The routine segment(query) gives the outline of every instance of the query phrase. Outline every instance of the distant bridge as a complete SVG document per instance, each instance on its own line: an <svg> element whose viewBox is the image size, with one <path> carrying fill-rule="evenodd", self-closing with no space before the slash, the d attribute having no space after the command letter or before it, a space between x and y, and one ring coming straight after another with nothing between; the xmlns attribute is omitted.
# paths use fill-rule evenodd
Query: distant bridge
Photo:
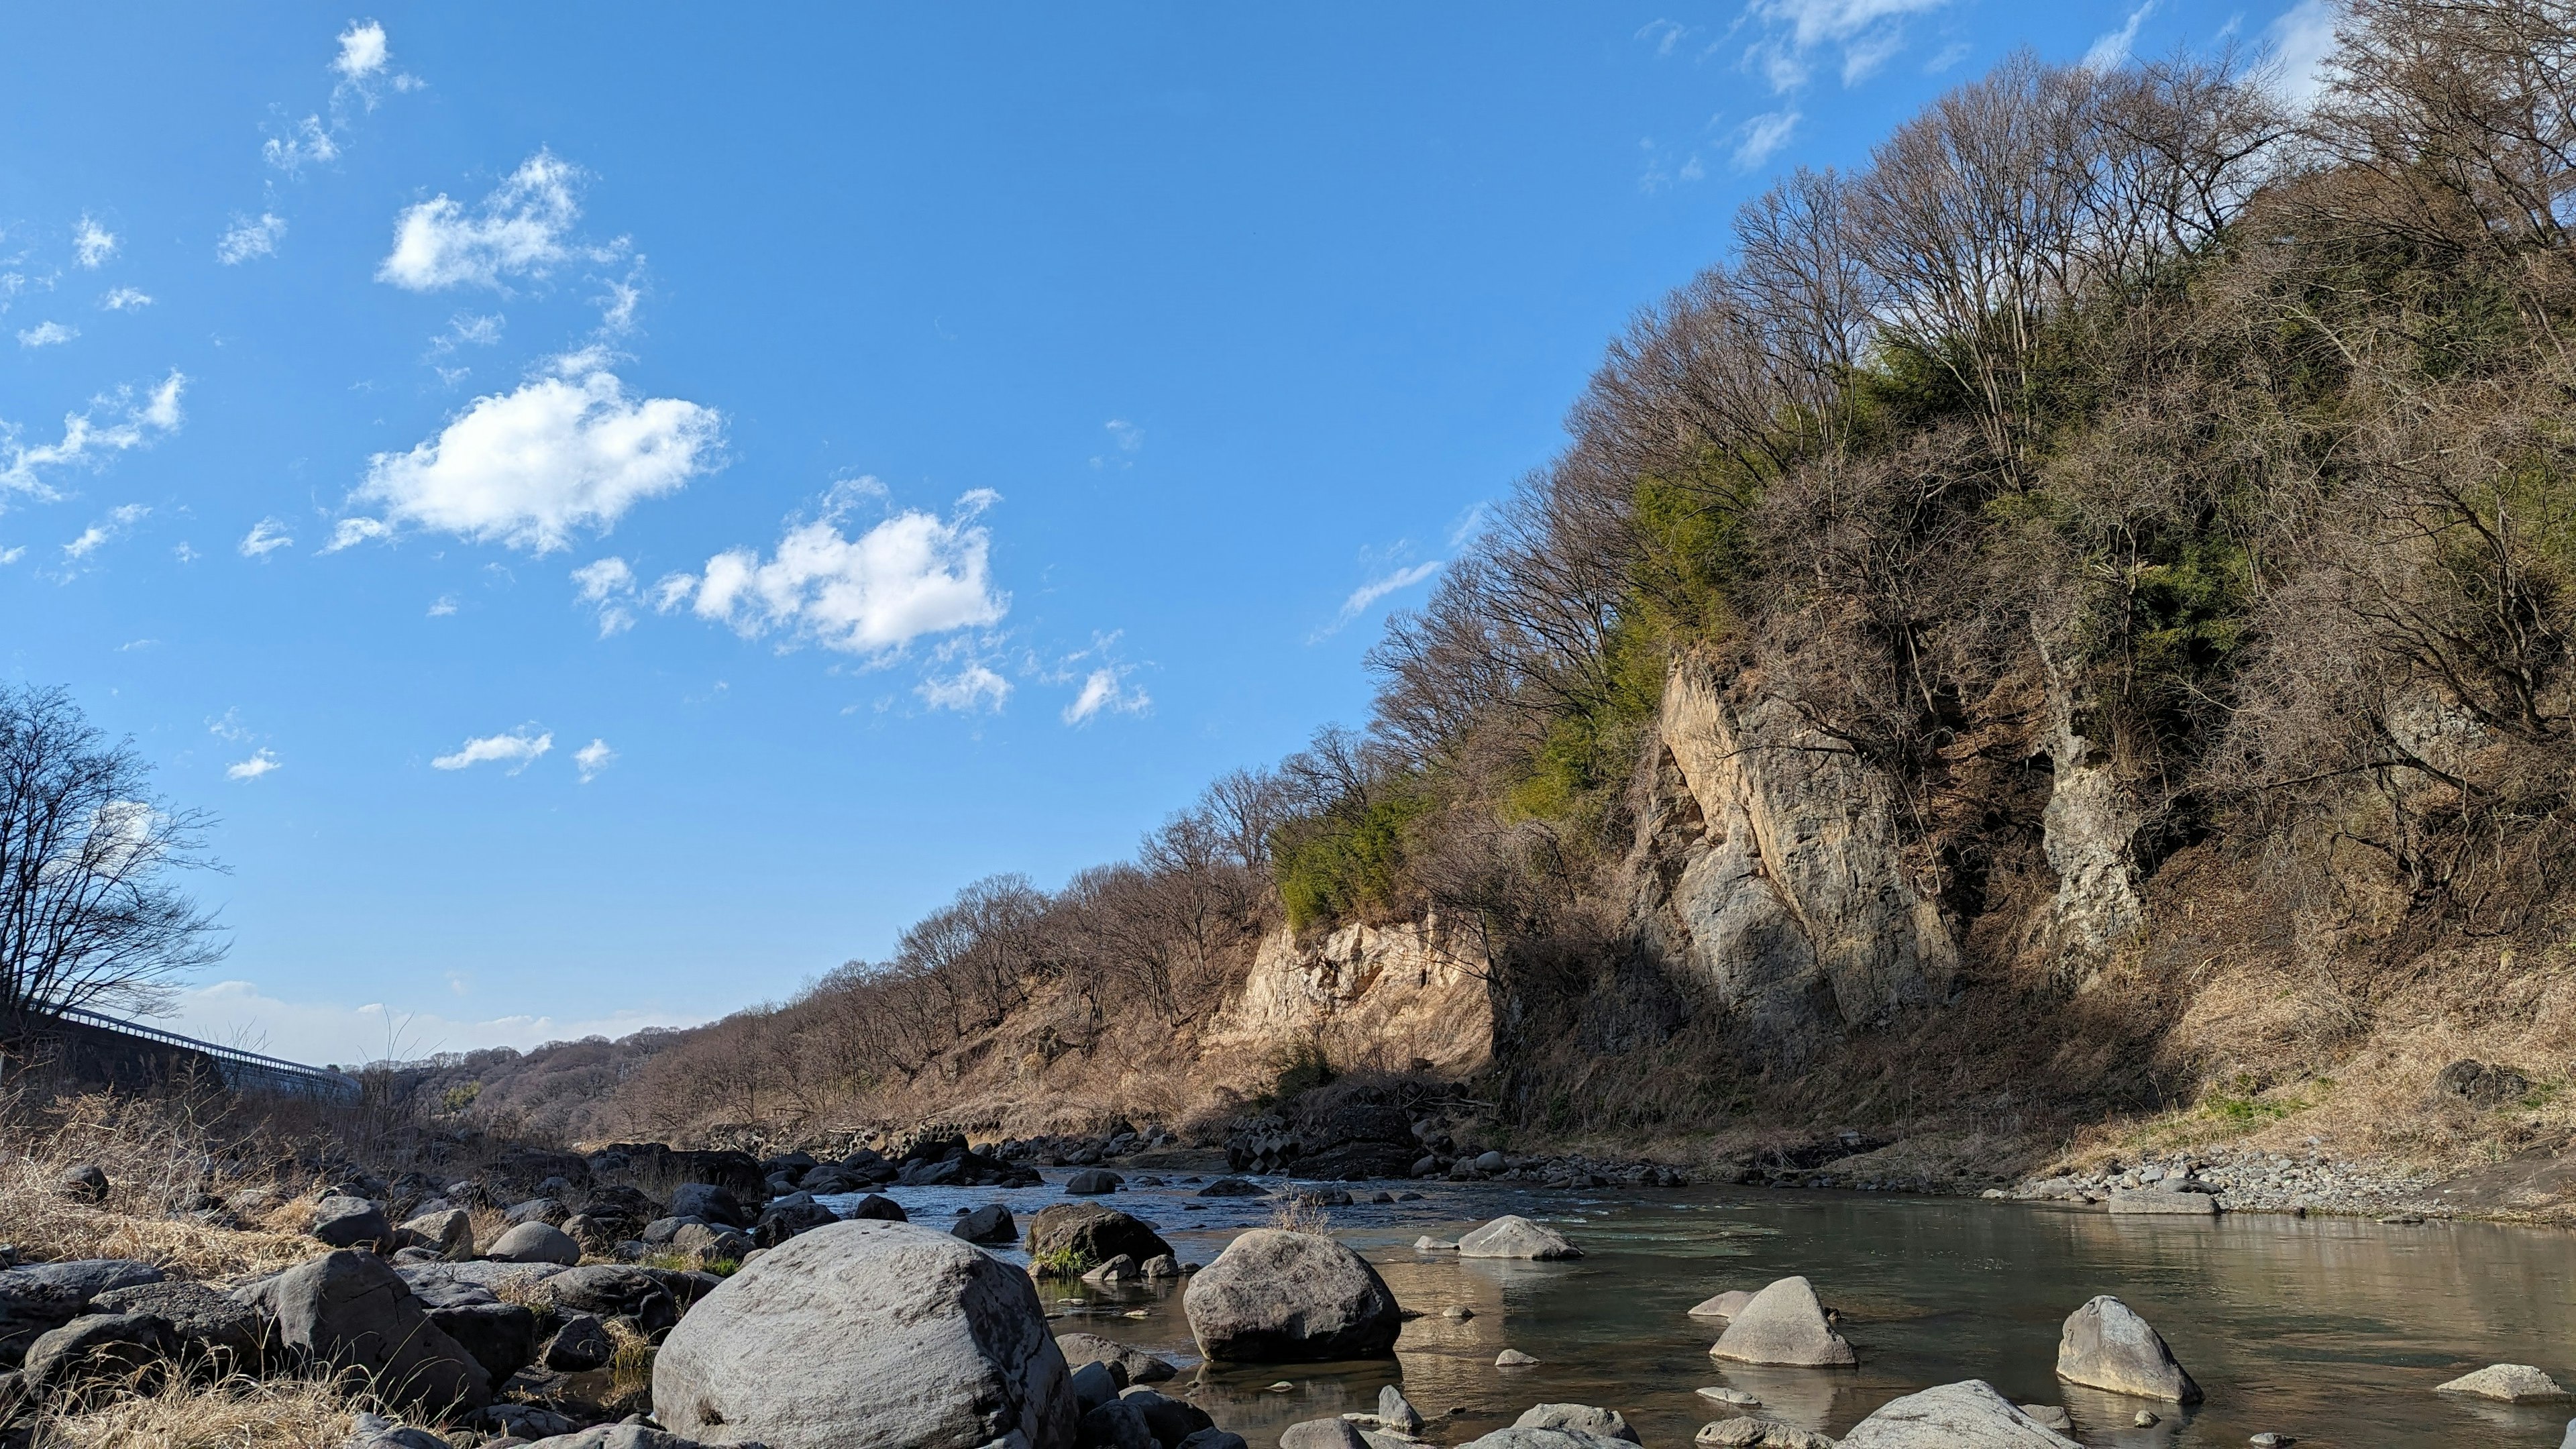
<svg viewBox="0 0 2576 1449"><path fill-rule="evenodd" d="M359 1080L347 1074L209 1042L78 1008L49 1012L66 1066L75 1077L108 1085L135 1087L164 1082L191 1070L210 1072L232 1091L306 1096L333 1103L356 1103L363 1093Z"/></svg>

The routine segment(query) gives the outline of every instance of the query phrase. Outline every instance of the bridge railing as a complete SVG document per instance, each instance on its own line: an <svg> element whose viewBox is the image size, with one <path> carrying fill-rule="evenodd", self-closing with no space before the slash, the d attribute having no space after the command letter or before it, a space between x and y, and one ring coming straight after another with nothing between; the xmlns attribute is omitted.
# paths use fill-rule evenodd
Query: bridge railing
<svg viewBox="0 0 2576 1449"><path fill-rule="evenodd" d="M173 1032L79 1008L64 1008L50 1014L98 1030L182 1049L211 1060L227 1086L235 1090L261 1090L309 1095L337 1102L355 1102L363 1094L360 1080L347 1074L201 1040Z"/></svg>

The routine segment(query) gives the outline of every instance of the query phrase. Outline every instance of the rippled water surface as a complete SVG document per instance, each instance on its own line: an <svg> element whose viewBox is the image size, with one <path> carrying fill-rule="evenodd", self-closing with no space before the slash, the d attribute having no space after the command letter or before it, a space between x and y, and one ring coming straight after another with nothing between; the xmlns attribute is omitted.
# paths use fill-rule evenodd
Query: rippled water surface
<svg viewBox="0 0 2576 1449"><path fill-rule="evenodd" d="M1447 1444L1508 1423L1533 1402L1577 1402L1621 1409L1651 1449L1678 1449L1717 1414L1693 1390L1722 1383L1760 1395L1764 1415L1838 1436L1887 1399L1933 1384L1982 1377L2019 1402L2064 1403L2088 1445L2238 1445L2268 1429L2313 1446L2558 1445L2573 1408L2516 1408L2435 1397L2432 1386L2489 1362L2534 1363L2566 1383L2576 1376L2576 1234L2489 1226L2228 1215L2213 1220L2111 1216L2050 1206L1882 1195L1718 1189L1587 1195L1430 1183L1422 1201L1331 1208L1334 1234L1368 1256L1416 1319L1405 1325L1393 1362L1234 1368L1201 1365L1175 1287L1119 1292L1041 1285L1060 1332L1080 1328L1144 1348L1183 1366L1172 1385L1260 1449L1297 1420L1372 1408L1380 1385L1397 1381ZM1706 1354L1718 1327L1685 1315L1701 1298L1795 1273L1809 1276L1861 1356L1856 1371L1720 1366ZM2059 1324L2091 1295L2117 1294L2156 1325L2209 1396L2193 1411L2074 1389L2052 1375ZM1236 1231L1268 1221L1272 1199L1201 1199L1176 1177L1169 1188L1130 1188L1102 1201L1155 1223L1186 1261L1210 1261ZM1586 1251L1576 1263L1514 1263L1414 1252L1417 1235L1449 1238L1506 1211L1552 1223ZM893 1189L916 1223L944 1224L957 1209L1000 1200L1023 1222L1064 1195L1058 1173L1041 1189ZM1491 1361L1506 1346L1537 1356L1536 1367L1497 1370ZM2156 1428L2130 1427L2140 1406L2166 1415ZM1417 1184L1350 1185L1358 1197ZM1473 1310L1465 1322L1440 1316L1452 1304Z"/></svg>

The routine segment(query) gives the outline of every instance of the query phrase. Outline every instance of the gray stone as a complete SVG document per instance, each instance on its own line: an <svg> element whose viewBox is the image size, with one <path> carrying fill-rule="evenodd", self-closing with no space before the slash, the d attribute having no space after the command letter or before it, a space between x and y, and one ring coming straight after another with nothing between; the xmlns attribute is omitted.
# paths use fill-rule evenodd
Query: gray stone
<svg viewBox="0 0 2576 1449"><path fill-rule="evenodd" d="M502 1384L535 1358L537 1350L537 1317L532 1309L482 1294L483 1301L458 1302L427 1306L428 1318L484 1368L494 1385Z"/></svg>
<svg viewBox="0 0 2576 1449"><path fill-rule="evenodd" d="M510 1228L485 1249L485 1258L506 1263L551 1263L568 1267L579 1264L582 1255L581 1246L561 1230L540 1221L527 1221Z"/></svg>
<svg viewBox="0 0 2576 1449"><path fill-rule="evenodd" d="M1240 1435L1220 1429L1211 1428L1194 1434L1181 1441L1172 1449L1249 1449L1247 1442Z"/></svg>
<svg viewBox="0 0 2576 1449"><path fill-rule="evenodd" d="M673 1189L667 1208L668 1216L684 1218L692 1217L741 1229L751 1225L752 1220L733 1193L723 1187L704 1183L688 1183Z"/></svg>
<svg viewBox="0 0 2576 1449"><path fill-rule="evenodd" d="M1238 1236L1208 1267L1192 1277L1184 1294L1184 1308L1202 1355L1212 1361L1241 1362L1313 1361L1377 1356L1391 1351L1401 1325L1399 1306L1379 1275L1358 1253L1330 1238L1275 1229L1253 1229Z"/></svg>
<svg viewBox="0 0 2576 1449"><path fill-rule="evenodd" d="M1580 1258L1582 1252L1560 1234L1521 1216L1507 1214L1463 1235L1457 1244L1461 1257L1548 1260Z"/></svg>
<svg viewBox="0 0 2576 1449"><path fill-rule="evenodd" d="M2517 1404L2563 1402L2572 1396L2543 1371L2529 1365L2495 1364L2441 1384L2433 1392L2469 1396Z"/></svg>
<svg viewBox="0 0 2576 1449"><path fill-rule="evenodd" d="M712 1445L639 1424L619 1423L595 1426L569 1434L534 1441L523 1449L719 1449Z"/></svg>
<svg viewBox="0 0 2576 1449"><path fill-rule="evenodd" d="M121 1314L146 1313L167 1321L178 1336L181 1356L191 1363L205 1365L218 1375L237 1371L254 1372L260 1366L269 1329L255 1310L201 1283L167 1280L109 1290L92 1297L89 1312Z"/></svg>
<svg viewBox="0 0 2576 1449"><path fill-rule="evenodd" d="M2114 1214L2129 1215L2170 1215L2211 1216L2219 1211L2216 1197L2210 1194L2178 1190L2158 1186L2133 1189L2115 1189L2109 1194L2108 1211Z"/></svg>
<svg viewBox="0 0 2576 1449"><path fill-rule="evenodd" d="M1014 1242L1019 1234L1016 1223L1006 1205L995 1203L979 1207L959 1218L951 1230L953 1235L969 1242L989 1244Z"/></svg>
<svg viewBox="0 0 2576 1449"><path fill-rule="evenodd" d="M545 1293L560 1313L588 1313L603 1318L626 1317L649 1335L678 1321L684 1299L695 1296L686 1275L668 1274L636 1266L602 1264L562 1270L546 1280Z"/></svg>
<svg viewBox="0 0 2576 1449"><path fill-rule="evenodd" d="M1750 1297L1710 1351L1714 1358L1757 1364L1818 1367L1855 1365L1858 1359L1848 1343L1830 1327L1807 1279L1797 1276L1776 1281Z"/></svg>
<svg viewBox="0 0 2576 1449"><path fill-rule="evenodd" d="M147 1313L95 1313L82 1315L37 1337L26 1353L20 1370L24 1391L40 1399L97 1385L131 1385L148 1392L180 1354L181 1342L166 1319Z"/></svg>
<svg viewBox="0 0 2576 1449"><path fill-rule="evenodd" d="M1174 1255L1164 1254L1146 1260L1139 1269L1140 1277L1150 1281L1177 1279L1186 1276L1186 1271Z"/></svg>
<svg viewBox="0 0 2576 1449"><path fill-rule="evenodd" d="M1093 1361L1072 1369L1067 1383L1084 1414L1116 1397L1129 1384L1126 1376L1116 1361Z"/></svg>
<svg viewBox="0 0 2576 1449"><path fill-rule="evenodd" d="M1376 1416L1381 1424L1407 1434L1418 1434L1424 1424L1423 1418L1397 1385L1383 1386L1377 1401Z"/></svg>
<svg viewBox="0 0 2576 1449"><path fill-rule="evenodd" d="M833 1211L807 1194L799 1193L771 1202L762 1212L750 1235L755 1247L774 1247L797 1235L839 1220Z"/></svg>
<svg viewBox="0 0 2576 1449"><path fill-rule="evenodd" d="M1416 1251L1430 1252L1449 1251L1457 1251L1461 1245L1457 1241L1434 1238L1428 1235L1418 1236L1413 1246Z"/></svg>
<svg viewBox="0 0 2576 1449"><path fill-rule="evenodd" d="M22 1265L0 1274L0 1285L10 1281L57 1286L76 1293L84 1302L99 1294L121 1288L166 1281L164 1270L136 1260L109 1258Z"/></svg>
<svg viewBox="0 0 2576 1449"><path fill-rule="evenodd" d="M1209 1183L1198 1191L1197 1196L1208 1198L1268 1196L1268 1191L1256 1184L1237 1177L1223 1177Z"/></svg>
<svg viewBox="0 0 2576 1449"><path fill-rule="evenodd" d="M562 1413L536 1405L517 1403L495 1403L471 1416L468 1422L474 1427L521 1440L537 1440L574 1433L580 1426L577 1421Z"/></svg>
<svg viewBox="0 0 2576 1449"><path fill-rule="evenodd" d="M849 1220L800 1235L720 1283L674 1327L654 1359L652 1403L661 1422L682 1436L710 1430L728 1440L761 1442L770 1449L968 1449L1005 1440L1028 1449L1066 1449L1076 1440L1077 1401L1028 1274L933 1227Z"/></svg>
<svg viewBox="0 0 2576 1449"><path fill-rule="evenodd" d="M383 1245L389 1252L394 1243L392 1230L379 1205L368 1199L332 1194L321 1199L314 1210L308 1230L313 1237L335 1248Z"/></svg>
<svg viewBox="0 0 2576 1449"><path fill-rule="evenodd" d="M2111 1392L2180 1403L2198 1403L2203 1392L2178 1363L2163 1339L2149 1324L2117 1298L2105 1295L2092 1299L2069 1316L2063 1325L2056 1369L2058 1377L2074 1383Z"/></svg>
<svg viewBox="0 0 2576 1449"><path fill-rule="evenodd" d="M1743 1416L1704 1425L1693 1441L1703 1449L1834 1449L1834 1441L1826 1436L1758 1417Z"/></svg>
<svg viewBox="0 0 2576 1449"><path fill-rule="evenodd" d="M1152 1228L1130 1215L1094 1202L1053 1204L1041 1210L1029 1221L1026 1246L1033 1257L1064 1251L1086 1264L1102 1263L1123 1253L1140 1261L1174 1251Z"/></svg>
<svg viewBox="0 0 2576 1449"><path fill-rule="evenodd" d="M864 1197L845 1214L845 1220L862 1220L908 1222L908 1213L895 1201L880 1194L870 1193Z"/></svg>
<svg viewBox="0 0 2576 1449"><path fill-rule="evenodd" d="M1627 1442L1572 1428L1527 1428L1514 1426L1491 1432L1466 1443L1459 1449L1620 1449Z"/></svg>
<svg viewBox="0 0 2576 1449"><path fill-rule="evenodd" d="M559 1226L572 1215L561 1202L549 1197L540 1197L513 1205L504 1211L504 1220L513 1225L529 1222L541 1222L550 1226Z"/></svg>
<svg viewBox="0 0 2576 1449"><path fill-rule="evenodd" d="M407 1243L431 1249L444 1259L451 1261L463 1261L476 1255L470 1215L461 1208L421 1214L401 1224L400 1235Z"/></svg>
<svg viewBox="0 0 2576 1449"><path fill-rule="evenodd" d="M361 1412L353 1416L353 1433L342 1449L451 1449L447 1440L422 1428L407 1426L373 1413Z"/></svg>
<svg viewBox="0 0 2576 1449"><path fill-rule="evenodd" d="M1088 1363L1108 1363L1123 1371L1127 1384L1147 1384L1166 1381L1176 1376L1177 1368L1169 1362L1138 1349L1086 1332L1068 1332L1058 1336L1056 1342L1068 1365L1075 1370Z"/></svg>
<svg viewBox="0 0 2576 1449"><path fill-rule="evenodd" d="M1536 1366L1541 1361L1522 1351L1506 1348L1499 1353L1494 1362L1496 1368Z"/></svg>
<svg viewBox="0 0 2576 1449"><path fill-rule="evenodd" d="M1619 1412L1586 1405L1563 1403L1541 1403L1524 1412L1514 1423L1517 1428L1572 1429L1602 1437L1639 1444L1638 1435Z"/></svg>
<svg viewBox="0 0 2576 1449"><path fill-rule="evenodd" d="M360 1250L340 1249L234 1291L234 1297L264 1311L277 1322L278 1342L286 1351L310 1362L360 1370L374 1378L380 1394L394 1401L434 1410L479 1408L489 1402L491 1385L487 1371L433 1322L400 1276L378 1257Z"/></svg>
<svg viewBox="0 0 2576 1449"><path fill-rule="evenodd" d="M1359 1429L1348 1421L1335 1417L1298 1422L1283 1430L1279 1439L1280 1449L1370 1449Z"/></svg>
<svg viewBox="0 0 2576 1449"><path fill-rule="evenodd" d="M563 1372L585 1372L606 1366L614 1356L615 1346L601 1320L590 1314L578 1314L567 1318L545 1346L542 1360L547 1368Z"/></svg>
<svg viewBox="0 0 2576 1449"><path fill-rule="evenodd" d="M1117 1191L1124 1181L1123 1176L1111 1170L1093 1168L1074 1173L1066 1182L1064 1190L1068 1195L1100 1195Z"/></svg>
<svg viewBox="0 0 2576 1449"><path fill-rule="evenodd" d="M111 1189L110 1181L104 1170L93 1164L81 1164L68 1169L56 1178L54 1186L57 1193L70 1200L95 1205L107 1202Z"/></svg>
<svg viewBox="0 0 2576 1449"><path fill-rule="evenodd" d="M1891 1401L1859 1423L1841 1441L1842 1449L2082 1449L2076 1441L2038 1424L1983 1381L1971 1380L1929 1389Z"/></svg>
<svg viewBox="0 0 2576 1449"><path fill-rule="evenodd" d="M1215 1427L1213 1419L1207 1412L1188 1402L1171 1398L1149 1388L1131 1387L1121 1392L1121 1400L1135 1407L1143 1416L1154 1439L1161 1445L1176 1445L1195 1434Z"/></svg>
<svg viewBox="0 0 2576 1449"><path fill-rule="evenodd" d="M1722 1292L1702 1301L1688 1310L1689 1316L1729 1321L1754 1297L1751 1292L1739 1289Z"/></svg>

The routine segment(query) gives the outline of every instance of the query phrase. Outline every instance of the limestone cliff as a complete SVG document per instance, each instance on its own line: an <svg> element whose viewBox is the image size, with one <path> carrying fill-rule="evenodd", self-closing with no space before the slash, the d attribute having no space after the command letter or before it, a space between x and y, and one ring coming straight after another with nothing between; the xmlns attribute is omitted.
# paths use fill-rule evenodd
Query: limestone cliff
<svg viewBox="0 0 2576 1449"><path fill-rule="evenodd" d="M1304 942L1283 928L1264 939L1240 991L1204 1040L1203 1055L1244 1065L1269 1060L1286 1048L1307 1044L1320 1048L1337 1069L1404 1070L1422 1064L1445 1075L1464 1076L1483 1069L1492 1054L1493 1037L1487 962L1474 944L1452 938L1437 919L1380 926L1357 923Z"/></svg>

